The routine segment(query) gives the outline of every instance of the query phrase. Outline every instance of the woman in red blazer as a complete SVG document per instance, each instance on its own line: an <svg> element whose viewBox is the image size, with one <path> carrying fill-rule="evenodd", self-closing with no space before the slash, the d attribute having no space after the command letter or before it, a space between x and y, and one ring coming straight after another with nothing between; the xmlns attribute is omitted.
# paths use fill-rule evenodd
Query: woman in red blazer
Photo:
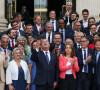
<svg viewBox="0 0 100 90"><path fill-rule="evenodd" d="M59 67L60 73L59 78L60 76L59 86L59 90L76 90L76 73L74 73L79 71L78 61L76 56L75 58L75 53L74 49L71 45L67 45L65 46L64 55L61 55L59 58Z"/></svg>

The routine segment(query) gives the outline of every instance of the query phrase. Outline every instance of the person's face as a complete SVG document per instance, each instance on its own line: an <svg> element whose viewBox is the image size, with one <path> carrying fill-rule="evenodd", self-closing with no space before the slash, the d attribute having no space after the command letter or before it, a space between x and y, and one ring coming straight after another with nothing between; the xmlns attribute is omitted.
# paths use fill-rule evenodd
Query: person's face
<svg viewBox="0 0 100 90"><path fill-rule="evenodd" d="M22 19L22 16L20 15L18 15L18 21L19 23Z"/></svg>
<svg viewBox="0 0 100 90"><path fill-rule="evenodd" d="M81 29L81 25L80 22L76 22L75 25L75 27L74 27L77 32L78 30L78 33Z"/></svg>
<svg viewBox="0 0 100 90"><path fill-rule="evenodd" d="M85 36L81 33L79 33L78 32L77 37L78 35L77 42L80 43L81 37Z"/></svg>
<svg viewBox="0 0 100 90"><path fill-rule="evenodd" d="M21 51L20 50L16 50L14 53L14 58L20 59L21 57Z"/></svg>
<svg viewBox="0 0 100 90"><path fill-rule="evenodd" d="M53 40L56 45L60 45L62 40L61 36L59 35L54 35L54 40Z"/></svg>
<svg viewBox="0 0 100 90"><path fill-rule="evenodd" d="M25 45L25 40L24 40L21 38L19 38L18 41L19 44L24 45Z"/></svg>
<svg viewBox="0 0 100 90"><path fill-rule="evenodd" d="M66 54L70 54L71 55L72 50L70 45L66 45L66 46L65 50Z"/></svg>
<svg viewBox="0 0 100 90"><path fill-rule="evenodd" d="M100 38L99 37L98 35L94 35L93 38L94 41Z"/></svg>
<svg viewBox="0 0 100 90"><path fill-rule="evenodd" d="M37 46L37 42L34 42L33 44L33 48L34 50Z"/></svg>
<svg viewBox="0 0 100 90"><path fill-rule="evenodd" d="M1 39L0 41L0 47L1 45Z"/></svg>
<svg viewBox="0 0 100 90"><path fill-rule="evenodd" d="M52 24L48 24L46 27L46 29L48 33L51 33L53 29L53 25Z"/></svg>
<svg viewBox="0 0 100 90"><path fill-rule="evenodd" d="M88 42L86 38L81 38L81 42L80 40L81 44L81 46L84 50L85 49L88 47L89 41Z"/></svg>
<svg viewBox="0 0 100 90"><path fill-rule="evenodd" d="M50 20L51 19L55 19L56 18L56 14L55 11L51 11L49 15Z"/></svg>
<svg viewBox="0 0 100 90"><path fill-rule="evenodd" d="M9 35L10 38L15 39L15 38L17 34L16 35L16 30L11 30L10 34Z"/></svg>
<svg viewBox="0 0 100 90"><path fill-rule="evenodd" d="M1 40L1 47L5 49L8 47L8 41L5 37L5 39Z"/></svg>
<svg viewBox="0 0 100 90"><path fill-rule="evenodd" d="M42 45L40 46L42 46L42 50L49 50L50 45L48 40L47 39L43 39L42 41Z"/></svg>
<svg viewBox="0 0 100 90"><path fill-rule="evenodd" d="M26 28L26 32L30 34L32 34L33 28L32 26L27 26Z"/></svg>
<svg viewBox="0 0 100 90"><path fill-rule="evenodd" d="M31 44L34 40L35 39L31 36L28 36L28 42Z"/></svg>
<svg viewBox="0 0 100 90"><path fill-rule="evenodd" d="M39 16L37 16L35 20L35 23L40 25L42 22L42 18Z"/></svg>
<svg viewBox="0 0 100 90"><path fill-rule="evenodd" d="M71 20L73 21L77 20L76 14L71 14Z"/></svg>
<svg viewBox="0 0 100 90"><path fill-rule="evenodd" d="M58 23L59 28L62 29L64 28L65 24L64 20L59 20Z"/></svg>
<svg viewBox="0 0 100 90"><path fill-rule="evenodd" d="M92 25L90 28L91 33L94 34L96 32L97 28L95 25Z"/></svg>
<svg viewBox="0 0 100 90"><path fill-rule="evenodd" d="M72 7L71 3L67 3L66 6L66 8L69 12L72 8Z"/></svg>
<svg viewBox="0 0 100 90"><path fill-rule="evenodd" d="M65 44L66 46L68 44L73 46L73 42L69 39L66 39Z"/></svg>
<svg viewBox="0 0 100 90"><path fill-rule="evenodd" d="M79 41L76 39L78 39L78 35L76 34L74 34L74 41L77 42Z"/></svg>
<svg viewBox="0 0 100 90"><path fill-rule="evenodd" d="M100 51L100 41L98 41L95 43L95 47L96 51Z"/></svg>
<svg viewBox="0 0 100 90"><path fill-rule="evenodd" d="M12 24L12 28L17 29L18 29L18 24L19 23L15 22Z"/></svg>
<svg viewBox="0 0 100 90"><path fill-rule="evenodd" d="M82 14L84 19L87 20L89 15L88 12L83 12Z"/></svg>
<svg viewBox="0 0 100 90"><path fill-rule="evenodd" d="M93 25L91 24L96 24L95 20L94 19L90 19L89 22L89 26Z"/></svg>
<svg viewBox="0 0 100 90"><path fill-rule="evenodd" d="M7 38L9 42L9 36L7 35L3 35L2 38Z"/></svg>

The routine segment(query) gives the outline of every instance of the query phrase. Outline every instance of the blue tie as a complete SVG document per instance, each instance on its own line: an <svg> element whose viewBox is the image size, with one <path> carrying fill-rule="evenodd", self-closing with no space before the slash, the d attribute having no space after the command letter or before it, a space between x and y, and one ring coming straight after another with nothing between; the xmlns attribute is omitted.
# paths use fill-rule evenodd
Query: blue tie
<svg viewBox="0 0 100 90"><path fill-rule="evenodd" d="M84 72L87 72L87 62L84 66ZM86 50L84 50L84 60L86 60Z"/></svg>
<svg viewBox="0 0 100 90"><path fill-rule="evenodd" d="M54 31L54 22L52 20L53 28L53 33Z"/></svg>
<svg viewBox="0 0 100 90"><path fill-rule="evenodd" d="M46 59L49 65L49 61L48 52L44 52L46 53Z"/></svg>

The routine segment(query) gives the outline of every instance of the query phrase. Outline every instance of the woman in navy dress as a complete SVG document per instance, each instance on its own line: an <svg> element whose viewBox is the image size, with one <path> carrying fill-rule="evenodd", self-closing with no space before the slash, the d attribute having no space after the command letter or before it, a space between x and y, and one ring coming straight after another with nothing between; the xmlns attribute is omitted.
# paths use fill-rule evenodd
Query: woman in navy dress
<svg viewBox="0 0 100 90"><path fill-rule="evenodd" d="M30 75L27 63L23 60L20 60L22 53L22 52L20 48L15 48L13 51L14 58L15 59L10 62L9 63L6 73L6 84L8 85L7 90L27 90L25 89L29 90L30 84Z"/></svg>

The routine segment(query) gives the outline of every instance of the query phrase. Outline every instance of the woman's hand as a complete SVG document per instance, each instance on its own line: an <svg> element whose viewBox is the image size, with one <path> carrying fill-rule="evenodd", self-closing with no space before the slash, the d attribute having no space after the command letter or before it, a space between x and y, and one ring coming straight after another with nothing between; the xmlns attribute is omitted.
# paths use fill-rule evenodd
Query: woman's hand
<svg viewBox="0 0 100 90"><path fill-rule="evenodd" d="M71 65L72 67L75 63L75 59L71 62Z"/></svg>
<svg viewBox="0 0 100 90"><path fill-rule="evenodd" d="M15 90L13 86L11 84L7 85L9 86L9 90Z"/></svg>
<svg viewBox="0 0 100 90"><path fill-rule="evenodd" d="M29 90L30 88L30 84L27 84L27 85L26 89Z"/></svg>

